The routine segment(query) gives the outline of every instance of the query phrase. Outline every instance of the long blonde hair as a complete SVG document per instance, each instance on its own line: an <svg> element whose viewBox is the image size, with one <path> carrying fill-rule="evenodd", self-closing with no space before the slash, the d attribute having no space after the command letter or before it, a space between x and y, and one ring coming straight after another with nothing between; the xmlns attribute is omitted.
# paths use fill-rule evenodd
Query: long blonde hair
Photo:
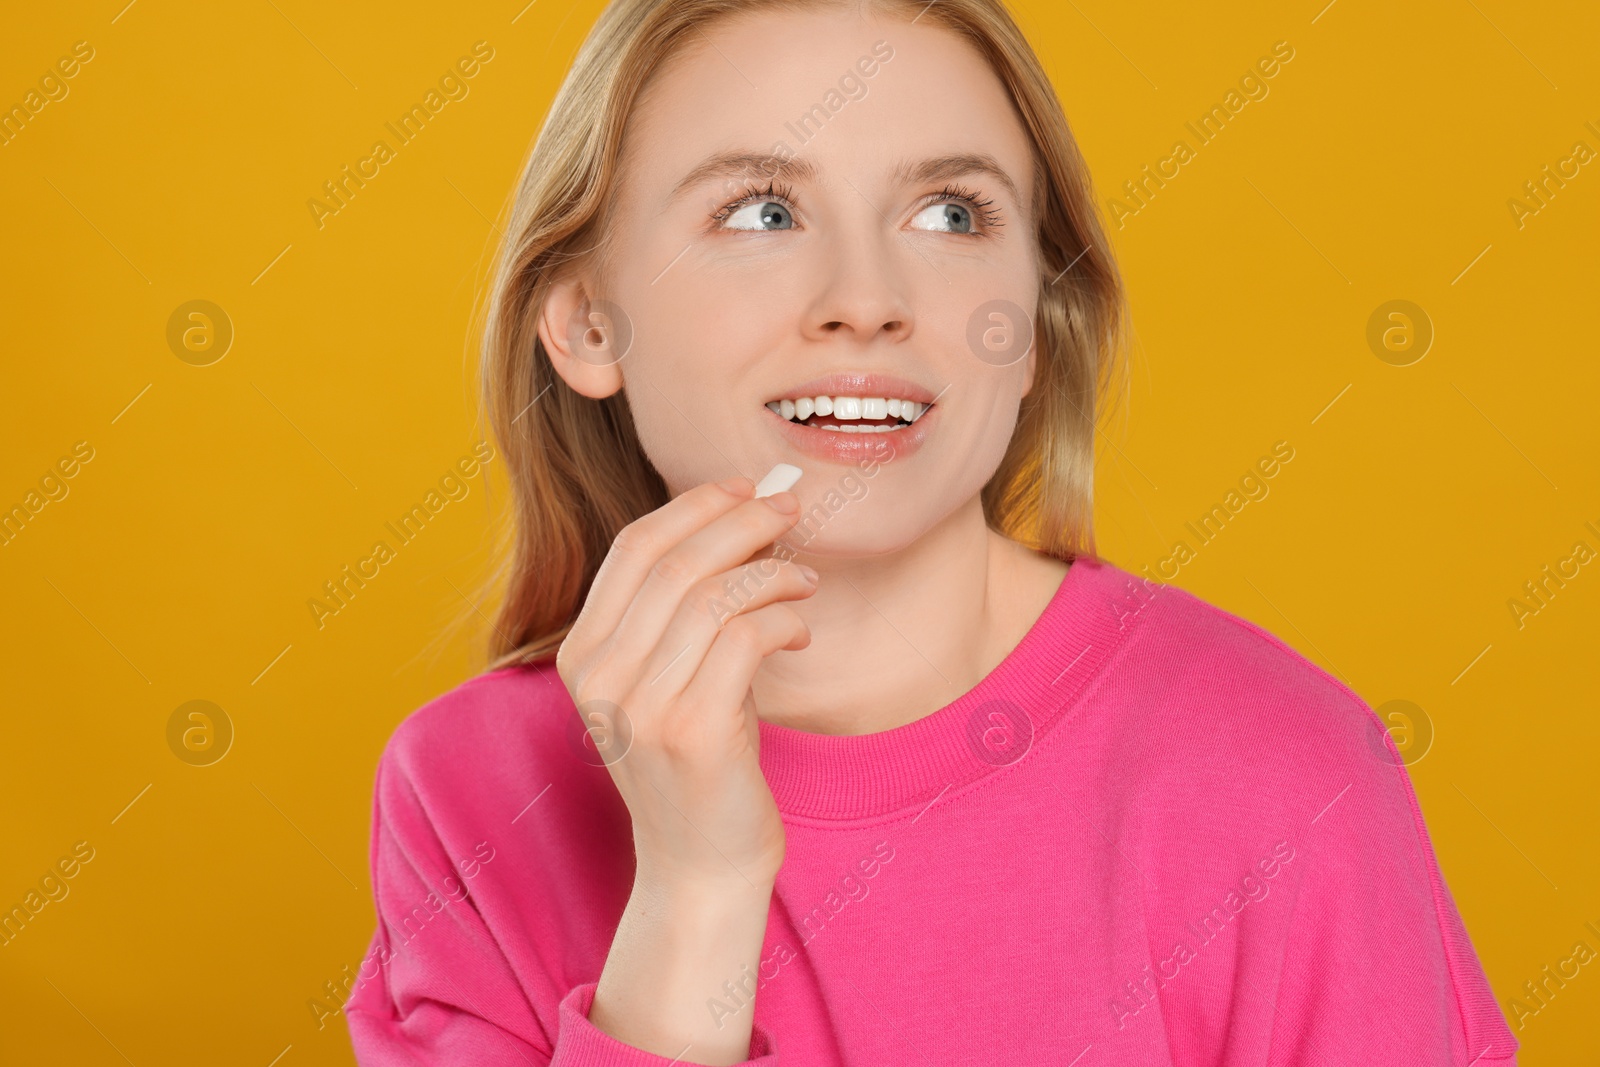
<svg viewBox="0 0 1600 1067"><path fill-rule="evenodd" d="M581 609L599 566L621 528L669 501L669 492L642 450L624 392L597 401L572 391L554 370L536 331L549 283L560 268L603 247L607 205L613 201L623 126L642 87L666 56L716 18L768 8L817 6L830 0L612 0L577 54L524 165L488 295L481 363L483 402L508 473L512 505L501 517L493 586L504 590L489 640L490 670L553 657ZM1094 203L1091 181L1052 86L1034 52L999 0L874 0L877 6L919 15L959 34L985 57L1008 90L1034 146L1040 293L1036 323L1037 371L1006 454L980 495L987 523L1000 533L1060 560L1094 556L1092 493L1097 404L1121 378L1125 311L1123 287Z"/></svg>

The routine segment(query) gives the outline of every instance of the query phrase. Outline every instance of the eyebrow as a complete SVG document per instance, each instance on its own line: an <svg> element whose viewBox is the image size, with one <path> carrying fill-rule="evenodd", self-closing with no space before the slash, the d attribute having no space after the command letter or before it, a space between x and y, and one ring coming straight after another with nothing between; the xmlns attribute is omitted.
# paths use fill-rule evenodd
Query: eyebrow
<svg viewBox="0 0 1600 1067"><path fill-rule="evenodd" d="M782 158L775 155L745 152L733 152L711 156L698 165L680 180L669 195L669 200L675 200L689 189L716 178L775 179L781 177L798 181L816 181L817 167L808 160L798 157Z"/></svg>
<svg viewBox="0 0 1600 1067"><path fill-rule="evenodd" d="M905 162L895 169L894 176L899 182L915 184L945 182L971 174L987 175L1002 185L1015 203L1025 208L1026 204L1012 178L991 155L983 154L953 154L934 158L915 163Z"/></svg>
<svg viewBox="0 0 1600 1067"><path fill-rule="evenodd" d="M814 182L820 174L816 165L803 157L791 156L786 159L775 155L747 152L729 152L708 157L677 182L668 199L675 200L691 188L716 178L762 178ZM1018 205L1024 204L1017 185L996 159L988 154L961 153L935 157L917 162L901 162L892 173L893 179L904 184L928 184L948 181L970 174L987 175L1002 185Z"/></svg>

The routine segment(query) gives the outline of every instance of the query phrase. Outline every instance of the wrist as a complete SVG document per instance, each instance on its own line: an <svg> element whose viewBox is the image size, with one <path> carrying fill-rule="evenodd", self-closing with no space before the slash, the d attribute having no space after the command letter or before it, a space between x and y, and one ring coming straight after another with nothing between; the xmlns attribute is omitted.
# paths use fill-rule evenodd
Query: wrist
<svg viewBox="0 0 1600 1067"><path fill-rule="evenodd" d="M703 915L710 918L745 912L756 905L764 915L774 889L775 877L743 877L730 870L726 876L708 876L700 872L688 873L642 865L636 870L632 894L653 906L687 918Z"/></svg>
<svg viewBox="0 0 1600 1067"><path fill-rule="evenodd" d="M636 855L634 886L670 898L736 902L755 897L769 897L774 888L778 871L776 866L763 864L736 868L729 862L712 871L687 867L641 853Z"/></svg>

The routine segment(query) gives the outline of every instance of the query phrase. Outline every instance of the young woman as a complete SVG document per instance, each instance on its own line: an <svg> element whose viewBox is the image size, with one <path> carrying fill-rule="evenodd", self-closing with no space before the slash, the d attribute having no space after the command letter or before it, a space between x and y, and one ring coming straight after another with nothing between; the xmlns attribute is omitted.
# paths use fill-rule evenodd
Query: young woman
<svg viewBox="0 0 1600 1067"><path fill-rule="evenodd" d="M378 767L371 867L380 923L345 1010L359 1061L369 1065L961 1064L1510 1065L1517 1051L1441 875L1409 780L1383 727L1360 698L1258 627L1096 557L1090 528L1093 433L1120 351L1122 292L1080 155L1040 63L997 0L614 0L576 58L526 165L495 285L486 341L485 390L516 506L492 670L428 704L398 727Z"/></svg>

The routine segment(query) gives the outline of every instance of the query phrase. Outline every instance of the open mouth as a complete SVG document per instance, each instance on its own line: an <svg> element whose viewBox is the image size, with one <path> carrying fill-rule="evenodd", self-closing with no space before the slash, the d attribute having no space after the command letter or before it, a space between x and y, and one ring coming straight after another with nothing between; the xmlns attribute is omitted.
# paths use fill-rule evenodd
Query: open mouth
<svg viewBox="0 0 1600 1067"><path fill-rule="evenodd" d="M767 402L766 407L786 420L810 427L844 433L888 433L910 425L934 405L901 398L818 395Z"/></svg>

